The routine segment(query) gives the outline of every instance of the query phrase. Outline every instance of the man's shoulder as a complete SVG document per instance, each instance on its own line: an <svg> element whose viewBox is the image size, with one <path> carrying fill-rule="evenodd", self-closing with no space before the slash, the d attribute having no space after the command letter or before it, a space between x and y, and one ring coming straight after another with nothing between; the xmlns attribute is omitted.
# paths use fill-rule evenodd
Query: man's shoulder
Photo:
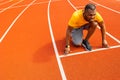
<svg viewBox="0 0 120 80"><path fill-rule="evenodd" d="M96 12L96 14L95 19L99 22L103 21L103 19L100 13L98 12Z"/></svg>

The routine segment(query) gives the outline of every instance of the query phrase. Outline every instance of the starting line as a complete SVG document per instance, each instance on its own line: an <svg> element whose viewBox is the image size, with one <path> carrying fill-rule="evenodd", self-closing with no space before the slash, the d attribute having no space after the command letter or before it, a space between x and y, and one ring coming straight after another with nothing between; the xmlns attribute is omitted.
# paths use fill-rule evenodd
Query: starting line
<svg viewBox="0 0 120 80"><path fill-rule="evenodd" d="M62 58L65 57L78 55L81 54L86 54L87 53L100 51L108 50L116 48L120 48L120 45L115 45L117 46L112 46L108 48L103 48L95 49L91 51L84 51L80 52L70 53L65 55L61 55L58 57Z"/></svg>

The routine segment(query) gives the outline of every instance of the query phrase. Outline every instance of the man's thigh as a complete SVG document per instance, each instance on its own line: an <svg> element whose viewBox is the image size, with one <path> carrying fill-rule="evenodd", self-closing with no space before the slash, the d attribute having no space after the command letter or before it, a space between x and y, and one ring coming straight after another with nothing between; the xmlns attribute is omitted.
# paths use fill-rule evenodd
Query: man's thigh
<svg viewBox="0 0 120 80"><path fill-rule="evenodd" d="M73 29L71 35L73 44L77 46L80 46L83 40L83 30L88 30L89 28L89 24L86 24L80 27L81 28Z"/></svg>

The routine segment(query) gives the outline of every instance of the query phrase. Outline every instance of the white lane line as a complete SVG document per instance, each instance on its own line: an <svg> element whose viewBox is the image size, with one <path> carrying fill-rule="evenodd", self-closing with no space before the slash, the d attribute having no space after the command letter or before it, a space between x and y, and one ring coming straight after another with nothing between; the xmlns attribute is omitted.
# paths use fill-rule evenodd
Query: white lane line
<svg viewBox="0 0 120 80"><path fill-rule="evenodd" d="M15 5L16 5L21 2L23 1L21 0L20 1L16 3L9 6L10 7L5 8L2 10L0 12L1 13L7 10Z"/></svg>
<svg viewBox="0 0 120 80"><path fill-rule="evenodd" d="M98 5L104 8L109 10L118 14L120 14L120 11L115 10L105 6L98 3L92 0L88 0L92 2L93 2L93 3Z"/></svg>
<svg viewBox="0 0 120 80"><path fill-rule="evenodd" d="M95 49L91 51L85 51L72 53L66 55L62 55L59 57L63 58L66 57L73 56L81 54L86 54L91 52L102 51L112 49L116 48L120 48L120 45L115 45L117 46L112 46L108 48L103 48Z"/></svg>
<svg viewBox="0 0 120 80"><path fill-rule="evenodd" d="M0 6L6 4L10 2L11 1L6 1L2 3L0 3Z"/></svg>
<svg viewBox="0 0 120 80"><path fill-rule="evenodd" d="M48 22L50 33L52 40L53 45L56 57L60 71L62 78L62 80L67 80L66 77L62 64L61 60L60 59L58 51L56 46L54 37L52 29L52 27L50 19L50 8L51 0L49 0L48 7L48 14L47 12L48 16Z"/></svg>
<svg viewBox="0 0 120 80"><path fill-rule="evenodd" d="M120 40L119 40L110 34L111 33L106 32L107 35L120 44Z"/></svg>
<svg viewBox="0 0 120 80"><path fill-rule="evenodd" d="M32 4L32 7L34 5L45 4L49 2L47 1L43 1L39 2ZM18 8L27 6L29 4L23 4L25 5L15 6L14 6L8 9ZM51 2L56 2L61 0L54 0ZM1 8L0 10L3 10L5 8Z"/></svg>
<svg viewBox="0 0 120 80"><path fill-rule="evenodd" d="M79 10L69 1L71 0L67 0L68 2L72 7L73 8L76 10Z"/></svg>
<svg viewBox="0 0 120 80"><path fill-rule="evenodd" d="M21 12L14 20L8 28L0 39L0 42L2 42L2 41L5 37L9 31L15 23L24 12L37 0L33 0L29 5L28 3L28 6L24 8Z"/></svg>
<svg viewBox="0 0 120 80"><path fill-rule="evenodd" d="M106 34L118 43L120 44L120 41L109 33L107 31ZM100 29L99 25L98 27L97 25L98 29Z"/></svg>

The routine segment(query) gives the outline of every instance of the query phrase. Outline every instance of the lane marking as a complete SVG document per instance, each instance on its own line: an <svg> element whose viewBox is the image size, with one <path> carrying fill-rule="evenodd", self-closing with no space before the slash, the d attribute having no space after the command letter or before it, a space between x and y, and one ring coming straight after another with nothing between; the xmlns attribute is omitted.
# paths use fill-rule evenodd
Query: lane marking
<svg viewBox="0 0 120 80"><path fill-rule="evenodd" d="M32 4L32 7L34 5L45 4L49 2L47 1L43 1L36 3ZM18 8L27 6L29 4L23 4L25 5L15 6L14 6L8 9ZM61 0L54 0L50 2L56 2ZM0 10L4 9L5 8L1 8Z"/></svg>
<svg viewBox="0 0 120 80"><path fill-rule="evenodd" d="M0 6L6 4L10 2L11 1L7 1L0 3Z"/></svg>
<svg viewBox="0 0 120 80"><path fill-rule="evenodd" d="M98 5L104 8L114 12L118 14L120 14L120 11L115 10L108 7L100 4L92 0L88 0L92 2L93 2L93 3Z"/></svg>
<svg viewBox="0 0 120 80"><path fill-rule="evenodd" d="M60 59L61 58L72 56L83 54L87 54L87 53L100 51L108 50L116 48L120 48L120 45L115 45L117 46L112 46L108 48L103 48L95 49L91 51L85 51L72 53L65 55L60 55Z"/></svg>
<svg viewBox="0 0 120 80"><path fill-rule="evenodd" d="M16 5L21 2L23 1L21 0L18 2L13 4L6 8L5 8L2 10L0 12L1 13L7 10L15 5Z"/></svg>
<svg viewBox="0 0 120 80"><path fill-rule="evenodd" d="M72 7L73 8L76 10L79 10L69 1L71 0L67 0L68 2Z"/></svg>
<svg viewBox="0 0 120 80"><path fill-rule="evenodd" d="M15 21L16 19L12 22L12 24L8 27L8 29L5 31L5 33L2 35L2 37L0 38L0 43L2 42L3 39L4 39L4 37L7 35L8 32L9 32L9 30L11 29L12 25L15 25L13 24L14 23L14 21L17 22ZM12 7L23 1L23 0L20 0L20 1L13 4L8 7L1 10L0 13L4 12L5 11L14 7ZM48 3L48 1L47 2L44 1L44 2L41 2L39 4ZM52 2L54 2L54 1L60 1L60 0L53 0ZM29 4L25 5L27 7ZM32 6L34 3L31 5L30 6ZM20 14L20 17L22 14ZM16 17L17 18L17 17Z"/></svg>
<svg viewBox="0 0 120 80"><path fill-rule="evenodd" d="M48 10L47 15L48 13L48 23L51 37L52 38L52 42L54 50L58 64L62 78L62 80L67 80L65 73L63 68L62 63L60 59L59 55L56 44L55 43L54 35L53 34L51 22L50 17L50 8L51 0L49 0L48 6Z"/></svg>
<svg viewBox="0 0 120 80"><path fill-rule="evenodd" d="M118 43L120 44L120 40L119 40L110 34L111 33L106 32L106 34ZM99 28L101 27L97 26L98 29L101 29Z"/></svg>
<svg viewBox="0 0 120 80"><path fill-rule="evenodd" d="M106 32L107 35L120 44L120 40L119 40L110 34L111 33Z"/></svg>
<svg viewBox="0 0 120 80"><path fill-rule="evenodd" d="M24 8L21 12L14 20L8 28L0 39L0 44L2 41L10 30L15 23L21 16L33 3L37 0L33 0L29 5L28 3L28 6Z"/></svg>

